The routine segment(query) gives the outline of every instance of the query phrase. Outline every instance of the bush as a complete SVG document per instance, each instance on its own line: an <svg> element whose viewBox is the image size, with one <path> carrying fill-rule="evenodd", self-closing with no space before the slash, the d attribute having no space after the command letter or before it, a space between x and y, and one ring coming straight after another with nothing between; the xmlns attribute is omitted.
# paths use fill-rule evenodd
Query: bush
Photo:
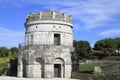
<svg viewBox="0 0 120 80"><path fill-rule="evenodd" d="M103 73L98 73L96 72L92 75L91 80L108 80L108 79L107 75Z"/></svg>
<svg viewBox="0 0 120 80"><path fill-rule="evenodd" d="M98 57L93 55L89 57L91 58L89 59L94 60L98 60Z"/></svg>
<svg viewBox="0 0 120 80"><path fill-rule="evenodd" d="M0 63L0 70L2 70L4 68L5 64L6 63Z"/></svg>
<svg viewBox="0 0 120 80"><path fill-rule="evenodd" d="M120 56L109 56L103 59L108 60L114 60L119 61L120 60Z"/></svg>
<svg viewBox="0 0 120 80"><path fill-rule="evenodd" d="M10 62L10 58L0 58L0 63L5 63Z"/></svg>

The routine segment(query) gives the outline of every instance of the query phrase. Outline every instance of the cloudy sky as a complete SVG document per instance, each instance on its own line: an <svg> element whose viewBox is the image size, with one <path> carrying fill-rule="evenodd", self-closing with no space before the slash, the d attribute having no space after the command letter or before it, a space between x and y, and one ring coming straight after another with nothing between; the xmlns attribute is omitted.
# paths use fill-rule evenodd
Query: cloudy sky
<svg viewBox="0 0 120 80"><path fill-rule="evenodd" d="M24 41L24 35L25 29L24 24L26 16L31 12L36 12L48 10L53 10L59 12L65 13L69 15L72 15L72 18L74 26L73 32L74 40L88 40L91 45L93 48L94 43L99 40L102 39L107 38L111 38L120 37L120 0L0 0L0 46L5 46L9 48L11 47L18 46L19 43L23 43Z"/></svg>

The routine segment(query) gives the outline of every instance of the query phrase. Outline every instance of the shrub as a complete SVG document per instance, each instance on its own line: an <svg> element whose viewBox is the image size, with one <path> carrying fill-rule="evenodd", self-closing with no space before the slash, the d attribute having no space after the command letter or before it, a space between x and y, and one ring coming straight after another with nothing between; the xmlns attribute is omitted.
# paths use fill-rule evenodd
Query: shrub
<svg viewBox="0 0 120 80"><path fill-rule="evenodd" d="M108 80L108 79L107 75L103 73L98 73L96 72L92 75L91 80Z"/></svg>
<svg viewBox="0 0 120 80"><path fill-rule="evenodd" d="M93 55L89 57L91 58L89 59L94 60L98 60L98 57Z"/></svg>
<svg viewBox="0 0 120 80"><path fill-rule="evenodd" d="M109 56L103 59L108 60L114 60L119 61L120 59L120 57L118 56Z"/></svg>
<svg viewBox="0 0 120 80"><path fill-rule="evenodd" d="M5 63L10 62L10 58L0 58L0 63Z"/></svg>

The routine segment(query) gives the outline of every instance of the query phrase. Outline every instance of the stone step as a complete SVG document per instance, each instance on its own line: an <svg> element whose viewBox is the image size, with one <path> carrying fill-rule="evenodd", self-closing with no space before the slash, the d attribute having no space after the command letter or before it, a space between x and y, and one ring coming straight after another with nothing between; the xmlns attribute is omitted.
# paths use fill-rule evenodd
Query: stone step
<svg viewBox="0 0 120 80"><path fill-rule="evenodd" d="M81 80L79 79L72 79L60 78L24 78L14 77L6 76L2 76L1 75L0 80Z"/></svg>

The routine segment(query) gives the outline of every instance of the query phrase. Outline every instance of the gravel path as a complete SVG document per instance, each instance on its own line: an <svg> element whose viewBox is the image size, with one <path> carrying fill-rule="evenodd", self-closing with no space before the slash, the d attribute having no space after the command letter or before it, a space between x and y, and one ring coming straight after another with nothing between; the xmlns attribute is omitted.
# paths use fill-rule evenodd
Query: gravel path
<svg viewBox="0 0 120 80"><path fill-rule="evenodd" d="M37 78L24 78L12 77L6 76L2 76L1 75L0 80L81 80L79 79L71 79L59 78L43 78L45 79L41 78L43 79Z"/></svg>

